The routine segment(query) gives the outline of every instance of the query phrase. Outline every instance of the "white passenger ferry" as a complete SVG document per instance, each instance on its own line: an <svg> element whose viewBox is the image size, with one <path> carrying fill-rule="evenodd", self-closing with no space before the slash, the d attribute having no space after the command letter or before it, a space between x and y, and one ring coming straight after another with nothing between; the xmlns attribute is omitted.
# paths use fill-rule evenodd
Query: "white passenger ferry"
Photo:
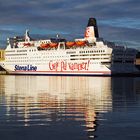
<svg viewBox="0 0 140 140"><path fill-rule="evenodd" d="M27 30L24 37L18 37L10 38L6 41L8 42L7 47L5 50L5 59L1 65L9 74L31 74L54 75L103 75L126 74L133 74L138 72L135 66L136 55L137 51L131 48L127 48L123 46L118 46L111 42L105 41L101 38L100 38L98 33L98 29L95 18L90 18L88 24L87 29L86 27L85 37L81 39L76 39L73 41L69 41L62 39L58 37L54 39L39 40L34 40L29 36L29 32Z"/></svg>

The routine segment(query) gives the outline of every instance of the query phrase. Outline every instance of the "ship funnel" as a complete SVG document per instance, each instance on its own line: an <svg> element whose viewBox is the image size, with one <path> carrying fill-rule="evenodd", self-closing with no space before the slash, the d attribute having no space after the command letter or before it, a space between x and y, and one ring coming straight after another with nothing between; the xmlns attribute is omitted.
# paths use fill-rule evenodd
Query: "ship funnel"
<svg viewBox="0 0 140 140"><path fill-rule="evenodd" d="M99 38L98 30L97 23L95 18L89 18L88 24L86 28L85 35L85 37L86 39L91 38Z"/></svg>

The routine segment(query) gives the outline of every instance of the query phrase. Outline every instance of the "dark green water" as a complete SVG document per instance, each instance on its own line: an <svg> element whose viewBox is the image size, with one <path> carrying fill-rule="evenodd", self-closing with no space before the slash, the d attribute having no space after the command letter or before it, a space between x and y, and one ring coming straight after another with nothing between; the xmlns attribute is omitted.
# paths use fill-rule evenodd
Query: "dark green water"
<svg viewBox="0 0 140 140"><path fill-rule="evenodd" d="M15 76L1 75L0 78L0 140L88 140L92 139L103 140L140 140L140 78L130 77L116 77L112 78L108 77L64 77L32 76Z"/></svg>

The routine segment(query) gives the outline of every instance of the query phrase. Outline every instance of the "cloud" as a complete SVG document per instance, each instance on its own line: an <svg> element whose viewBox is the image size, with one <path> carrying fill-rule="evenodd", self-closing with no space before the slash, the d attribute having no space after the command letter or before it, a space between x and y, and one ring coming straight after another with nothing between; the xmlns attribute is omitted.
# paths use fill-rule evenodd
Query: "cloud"
<svg viewBox="0 0 140 140"><path fill-rule="evenodd" d="M135 19L127 18L123 19L125 18L121 18L119 19L113 19L109 20L111 19L107 20L104 20L100 21L100 23L106 25L111 26L120 27L131 28L129 29L133 28L136 29L140 29L140 19Z"/></svg>
<svg viewBox="0 0 140 140"><path fill-rule="evenodd" d="M127 28L123 27L113 27L106 25L102 26L100 26L100 36L107 40L108 40L119 43L125 45L129 47L136 48L138 48L140 44L139 33L140 35L140 29Z"/></svg>
<svg viewBox="0 0 140 140"><path fill-rule="evenodd" d="M84 34L84 29L87 24L88 17L96 17L99 25L101 34L107 39L114 39L119 40L121 36L126 36L122 38L128 41L131 37L130 34L133 34L133 42L138 41L137 37L140 27L140 11L139 4L140 6L140 1L136 0L97 0L99 1L91 0L68 0L70 1L64 0L11 0L0 1L0 18L1 16L0 24L0 28L2 36L2 40L6 40L6 36L12 36L17 33L22 35L26 28L30 29L32 34L36 35L40 34L41 35L45 35L54 34L57 32L64 35L69 38L80 37ZM117 32L116 36L110 34Z"/></svg>

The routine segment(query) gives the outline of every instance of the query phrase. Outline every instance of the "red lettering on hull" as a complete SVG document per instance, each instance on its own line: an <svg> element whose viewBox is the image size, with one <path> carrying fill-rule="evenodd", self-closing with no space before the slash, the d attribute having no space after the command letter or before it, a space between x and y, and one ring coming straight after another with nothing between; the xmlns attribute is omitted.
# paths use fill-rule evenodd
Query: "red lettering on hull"
<svg viewBox="0 0 140 140"><path fill-rule="evenodd" d="M79 71L88 70L89 68L89 66L90 60L86 61L88 62L79 62L81 63L73 62L59 61L50 61L49 64L49 69L52 71L70 71L68 70L75 71Z"/></svg>

